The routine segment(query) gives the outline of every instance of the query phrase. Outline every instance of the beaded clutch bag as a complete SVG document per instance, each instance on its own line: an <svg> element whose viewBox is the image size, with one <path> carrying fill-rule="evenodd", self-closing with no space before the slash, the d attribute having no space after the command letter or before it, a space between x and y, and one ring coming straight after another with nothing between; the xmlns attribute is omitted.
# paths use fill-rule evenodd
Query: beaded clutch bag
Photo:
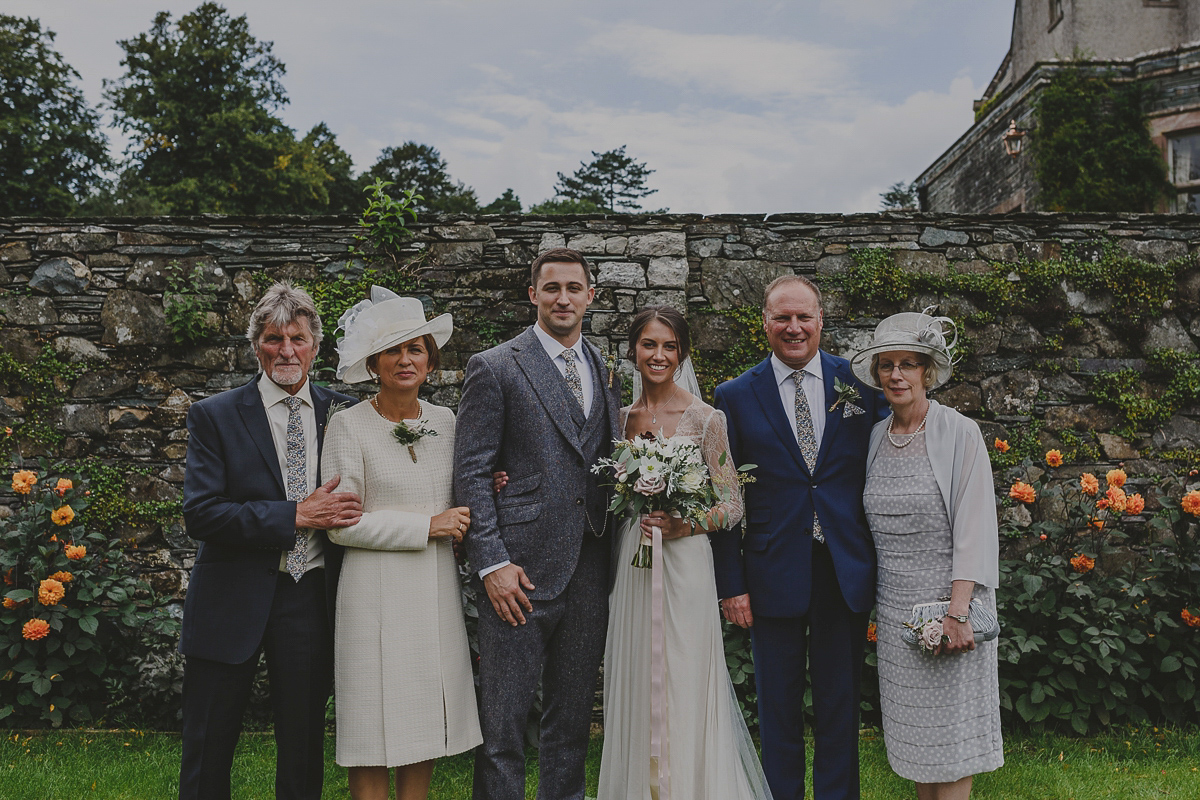
<svg viewBox="0 0 1200 800"><path fill-rule="evenodd" d="M940 621L947 615L950 601L949 596L934 602L919 604L913 606L909 622L905 624L901 637L906 644L919 648L920 631L927 622L935 620ZM974 631L974 638L977 643L996 639L1001 631L997 615L977 599L972 598L969 605L968 621Z"/></svg>

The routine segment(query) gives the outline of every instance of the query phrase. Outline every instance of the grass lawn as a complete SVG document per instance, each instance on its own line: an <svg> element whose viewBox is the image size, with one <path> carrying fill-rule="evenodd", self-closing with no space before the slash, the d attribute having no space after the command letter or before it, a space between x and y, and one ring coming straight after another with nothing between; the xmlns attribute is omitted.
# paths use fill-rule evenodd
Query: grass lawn
<svg viewBox="0 0 1200 800"><path fill-rule="evenodd" d="M1147 729L1083 739L1031 733L1009 735L1006 740L1006 765L997 772L977 777L973 797L1018 800L1118 798L1200 798L1200 731L1179 732ZM7 733L0 744L0 799L5 800L56 800L60 798L127 798L134 800L173 798L177 792L179 736L128 731L72 732ZM269 734L245 734L235 764L233 795L238 798L273 798L274 744ZM880 800L915 796L909 784L893 775L887 764L881 736L864 735L861 746L863 797ZM432 797L441 800L470 798L471 760L467 755L441 760L435 772ZM345 770L333 764L333 736L327 740L326 798L348 798ZM594 738L588 759L589 794L594 794L602 740ZM536 763L531 757L527 798L535 797Z"/></svg>

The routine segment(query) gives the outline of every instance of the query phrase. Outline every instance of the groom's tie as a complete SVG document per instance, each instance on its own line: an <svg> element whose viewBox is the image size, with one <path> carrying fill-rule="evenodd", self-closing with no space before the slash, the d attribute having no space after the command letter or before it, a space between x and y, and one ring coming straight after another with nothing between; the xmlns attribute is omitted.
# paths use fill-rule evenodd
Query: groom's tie
<svg viewBox="0 0 1200 800"><path fill-rule="evenodd" d="M562 351L561 355L565 363L565 378L568 386L579 405L586 413L587 409L584 400L582 383L576 362L576 356L575 351L571 348L567 348Z"/></svg>
<svg viewBox="0 0 1200 800"><path fill-rule="evenodd" d="M286 496L288 500L298 502L304 500L308 493L306 444L300 411L301 399L292 395L283 401L289 409L286 431L286 444L287 486ZM297 583L303 577L308 559L307 548L308 528L297 528L295 541L286 558L286 569Z"/></svg>
<svg viewBox="0 0 1200 800"><path fill-rule="evenodd" d="M818 453L818 449L815 432L807 395L803 387L804 370L796 370L791 374L796 388L794 413L798 443L802 454L811 476L814 472ZM824 543L825 539L814 508L814 514L812 536L819 542Z"/></svg>

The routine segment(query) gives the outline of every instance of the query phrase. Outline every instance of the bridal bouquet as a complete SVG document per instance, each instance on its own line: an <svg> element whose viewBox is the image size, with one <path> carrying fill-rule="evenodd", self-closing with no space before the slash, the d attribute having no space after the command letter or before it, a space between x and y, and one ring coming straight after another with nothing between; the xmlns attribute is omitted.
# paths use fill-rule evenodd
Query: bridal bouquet
<svg viewBox="0 0 1200 800"><path fill-rule="evenodd" d="M714 488L700 448L686 437L655 438L652 434L643 434L628 440L615 440L611 458L601 458L592 468L594 474L611 476L612 482L605 485L613 489L615 495L608 509L618 515L628 511L635 516L655 511L663 511L695 522L702 527L707 526L706 515L713 506L729 498L732 490L724 487ZM652 549L649 540L644 536L632 563L633 567L650 568ZM724 464L728 453L721 453L720 464ZM754 465L747 465L738 471L752 469Z"/></svg>

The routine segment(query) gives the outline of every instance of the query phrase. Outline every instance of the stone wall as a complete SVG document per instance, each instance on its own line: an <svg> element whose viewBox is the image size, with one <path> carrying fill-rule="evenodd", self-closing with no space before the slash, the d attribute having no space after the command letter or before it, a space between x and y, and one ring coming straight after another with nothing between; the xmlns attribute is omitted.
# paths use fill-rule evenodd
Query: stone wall
<svg viewBox="0 0 1200 800"><path fill-rule="evenodd" d="M39 448L23 437L31 399L11 394L0 401L0 426L12 427L23 456L90 457L151 471L132 480L138 498L169 500L179 498L187 436L183 421L192 402L250 380L257 365L243 336L249 310L269 280L287 278L308 282L399 268L389 258L373 264L347 255L356 227L350 218L196 218L181 219L0 220L0 350L28 362L47 344L63 359L87 366L81 376L58 387L66 399L52 414L65 439L52 449ZM607 354L623 355L627 321L636 307L665 302L689 312L699 350L721 354L737 342L725 311L758 304L764 284L779 274L807 273L825 286L826 349L847 356L863 344L881 315L935 303L962 320L972 318L972 303L954 296L901 298L875 309L852 308L838 284L858 248L890 248L900 268L917 273L977 272L997 263L1057 258L1065 244L1096 252L1107 236L1125 253L1156 262L1193 257L1200 246L1200 218L1176 216L1021 215L998 217L914 214L769 216L494 217L448 218L418 225L399 262L416 260L421 295L431 310L454 312L456 330L428 392L435 401L456 406L463 366L470 355L515 334L534 319L526 293L529 262L540 250L566 244L594 259L598 295L584 330ZM1109 299L1064 290L1052 313L1004 317L966 328L973 350L939 398L982 420L987 436L1007 435L1006 427L1041 419L1047 447L1066 429L1099 430L1104 459L1134 459L1146 448L1200 447L1200 409L1192 409L1138 441L1109 435L1115 416L1088 398L1088 373L1143 364L1143 352L1165 346L1195 352L1200 338L1200 276L1186 271L1174 298L1152 322L1132 333L1113 331ZM201 269L199 290L215 298L218 333L197 347L170 346L163 299L170 264ZM123 531L163 589L182 593L194 545L176 520ZM1064 338L1064 315L1080 321ZM328 335L337 321L325 320Z"/></svg>

